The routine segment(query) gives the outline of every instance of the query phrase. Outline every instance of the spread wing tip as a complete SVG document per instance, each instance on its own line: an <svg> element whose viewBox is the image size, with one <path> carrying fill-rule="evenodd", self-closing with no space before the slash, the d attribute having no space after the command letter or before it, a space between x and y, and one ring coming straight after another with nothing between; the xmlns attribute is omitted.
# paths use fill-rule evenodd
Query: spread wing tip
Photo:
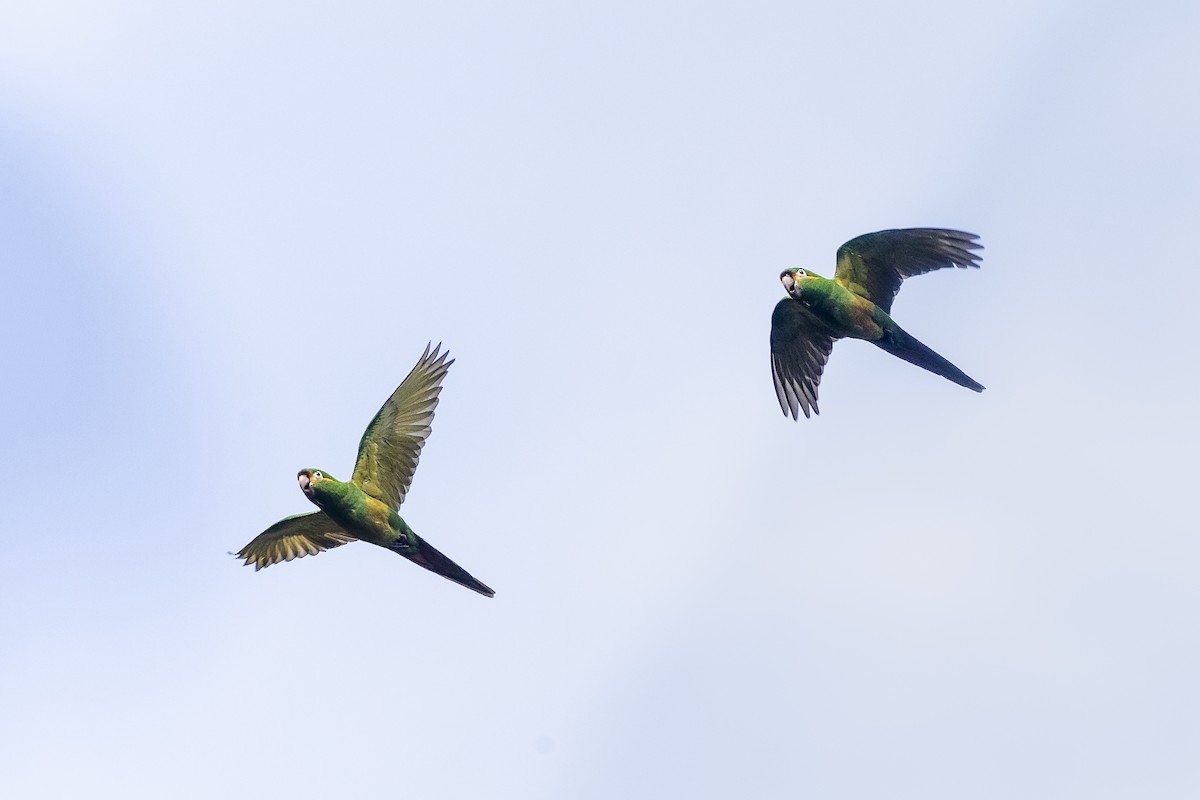
<svg viewBox="0 0 1200 800"><path fill-rule="evenodd" d="M940 238L945 255L952 259L953 265L959 268L973 267L978 269L981 265L981 255L975 251L983 250L984 246L979 240L979 235L963 231L944 229L934 229L934 233Z"/></svg>
<svg viewBox="0 0 1200 800"><path fill-rule="evenodd" d="M440 340L436 346L432 345L431 339L428 343L423 354L419 360L419 363L423 363L436 368L447 368L454 363L454 359L446 360L449 355L449 350L442 351L443 344Z"/></svg>
<svg viewBox="0 0 1200 800"><path fill-rule="evenodd" d="M249 554L245 548L243 550L235 553L230 551L229 555L242 560L241 566L248 566L253 565L256 572L277 562L271 560L265 555L257 555Z"/></svg>

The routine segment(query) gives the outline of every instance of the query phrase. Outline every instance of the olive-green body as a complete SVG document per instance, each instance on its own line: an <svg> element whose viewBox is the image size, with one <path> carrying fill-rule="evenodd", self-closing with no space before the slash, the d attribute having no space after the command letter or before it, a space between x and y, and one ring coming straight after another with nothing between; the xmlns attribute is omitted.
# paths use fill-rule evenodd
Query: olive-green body
<svg viewBox="0 0 1200 800"><path fill-rule="evenodd" d="M348 533L360 540L391 549L407 546L416 547L415 533L395 511L379 500L368 495L353 483L341 482L324 473L324 479L313 483L311 500Z"/></svg>
<svg viewBox="0 0 1200 800"><path fill-rule="evenodd" d="M871 301L852 292L835 281L821 277L809 271L808 278L797 285L800 302L812 309L833 335L839 338L854 338L875 341L882 337L884 330L896 325L888 314Z"/></svg>

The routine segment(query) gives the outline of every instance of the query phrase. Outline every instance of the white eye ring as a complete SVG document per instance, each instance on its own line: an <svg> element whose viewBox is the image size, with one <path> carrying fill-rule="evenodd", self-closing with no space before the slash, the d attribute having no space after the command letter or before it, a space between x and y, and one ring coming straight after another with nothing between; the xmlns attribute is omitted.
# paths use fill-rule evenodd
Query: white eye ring
<svg viewBox="0 0 1200 800"><path fill-rule="evenodd" d="M318 480L323 478L322 472L318 471L314 471L313 476L314 478Z"/></svg>
<svg viewBox="0 0 1200 800"><path fill-rule="evenodd" d="M796 275L800 277L807 277L807 272L803 269L797 269L796 271Z"/></svg>

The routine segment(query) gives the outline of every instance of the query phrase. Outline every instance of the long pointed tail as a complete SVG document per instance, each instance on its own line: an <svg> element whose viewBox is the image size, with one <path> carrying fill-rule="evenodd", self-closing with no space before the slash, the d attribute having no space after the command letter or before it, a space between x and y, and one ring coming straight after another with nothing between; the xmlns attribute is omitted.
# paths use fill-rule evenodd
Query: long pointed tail
<svg viewBox="0 0 1200 800"><path fill-rule="evenodd" d="M906 332L896 324L884 329L884 336L873 343L888 352L913 364L946 378L959 385L980 393L986 388L971 378L950 362Z"/></svg>
<svg viewBox="0 0 1200 800"><path fill-rule="evenodd" d="M412 534L418 545L415 549L408 546L395 545L389 548L417 564L439 575L488 597L495 596L493 590L472 576L465 570L420 537Z"/></svg>

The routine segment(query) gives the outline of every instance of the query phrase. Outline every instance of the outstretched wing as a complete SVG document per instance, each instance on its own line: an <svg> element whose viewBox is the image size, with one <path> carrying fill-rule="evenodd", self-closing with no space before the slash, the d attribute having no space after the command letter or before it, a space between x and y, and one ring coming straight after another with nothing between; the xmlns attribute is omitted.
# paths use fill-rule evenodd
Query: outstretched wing
<svg viewBox="0 0 1200 800"><path fill-rule="evenodd" d="M429 434L443 379L454 359L447 360L448 351L440 354L441 343L431 351L428 345L418 363L385 403L367 428L361 440L352 480L365 492L395 509L403 502L419 460L420 453Z"/></svg>
<svg viewBox="0 0 1200 800"><path fill-rule="evenodd" d="M801 410L807 418L813 413L819 413L817 406L818 386L822 372L830 354L836 336L800 301L787 297L777 303L772 315L771 334L771 362L776 394L784 414L797 419Z"/></svg>
<svg viewBox="0 0 1200 800"><path fill-rule="evenodd" d="M903 279L938 269L950 267L980 267L980 256L972 251L981 248L976 235L955 230L915 228L886 230L862 235L848 241L839 248L834 279L849 290L870 300L888 313Z"/></svg>
<svg viewBox="0 0 1200 800"><path fill-rule="evenodd" d="M348 534L322 511L317 511L288 517L276 523L260 534L238 552L235 556L245 559L245 565L254 564L256 571L276 563L288 561L307 555L314 555L357 539Z"/></svg>

